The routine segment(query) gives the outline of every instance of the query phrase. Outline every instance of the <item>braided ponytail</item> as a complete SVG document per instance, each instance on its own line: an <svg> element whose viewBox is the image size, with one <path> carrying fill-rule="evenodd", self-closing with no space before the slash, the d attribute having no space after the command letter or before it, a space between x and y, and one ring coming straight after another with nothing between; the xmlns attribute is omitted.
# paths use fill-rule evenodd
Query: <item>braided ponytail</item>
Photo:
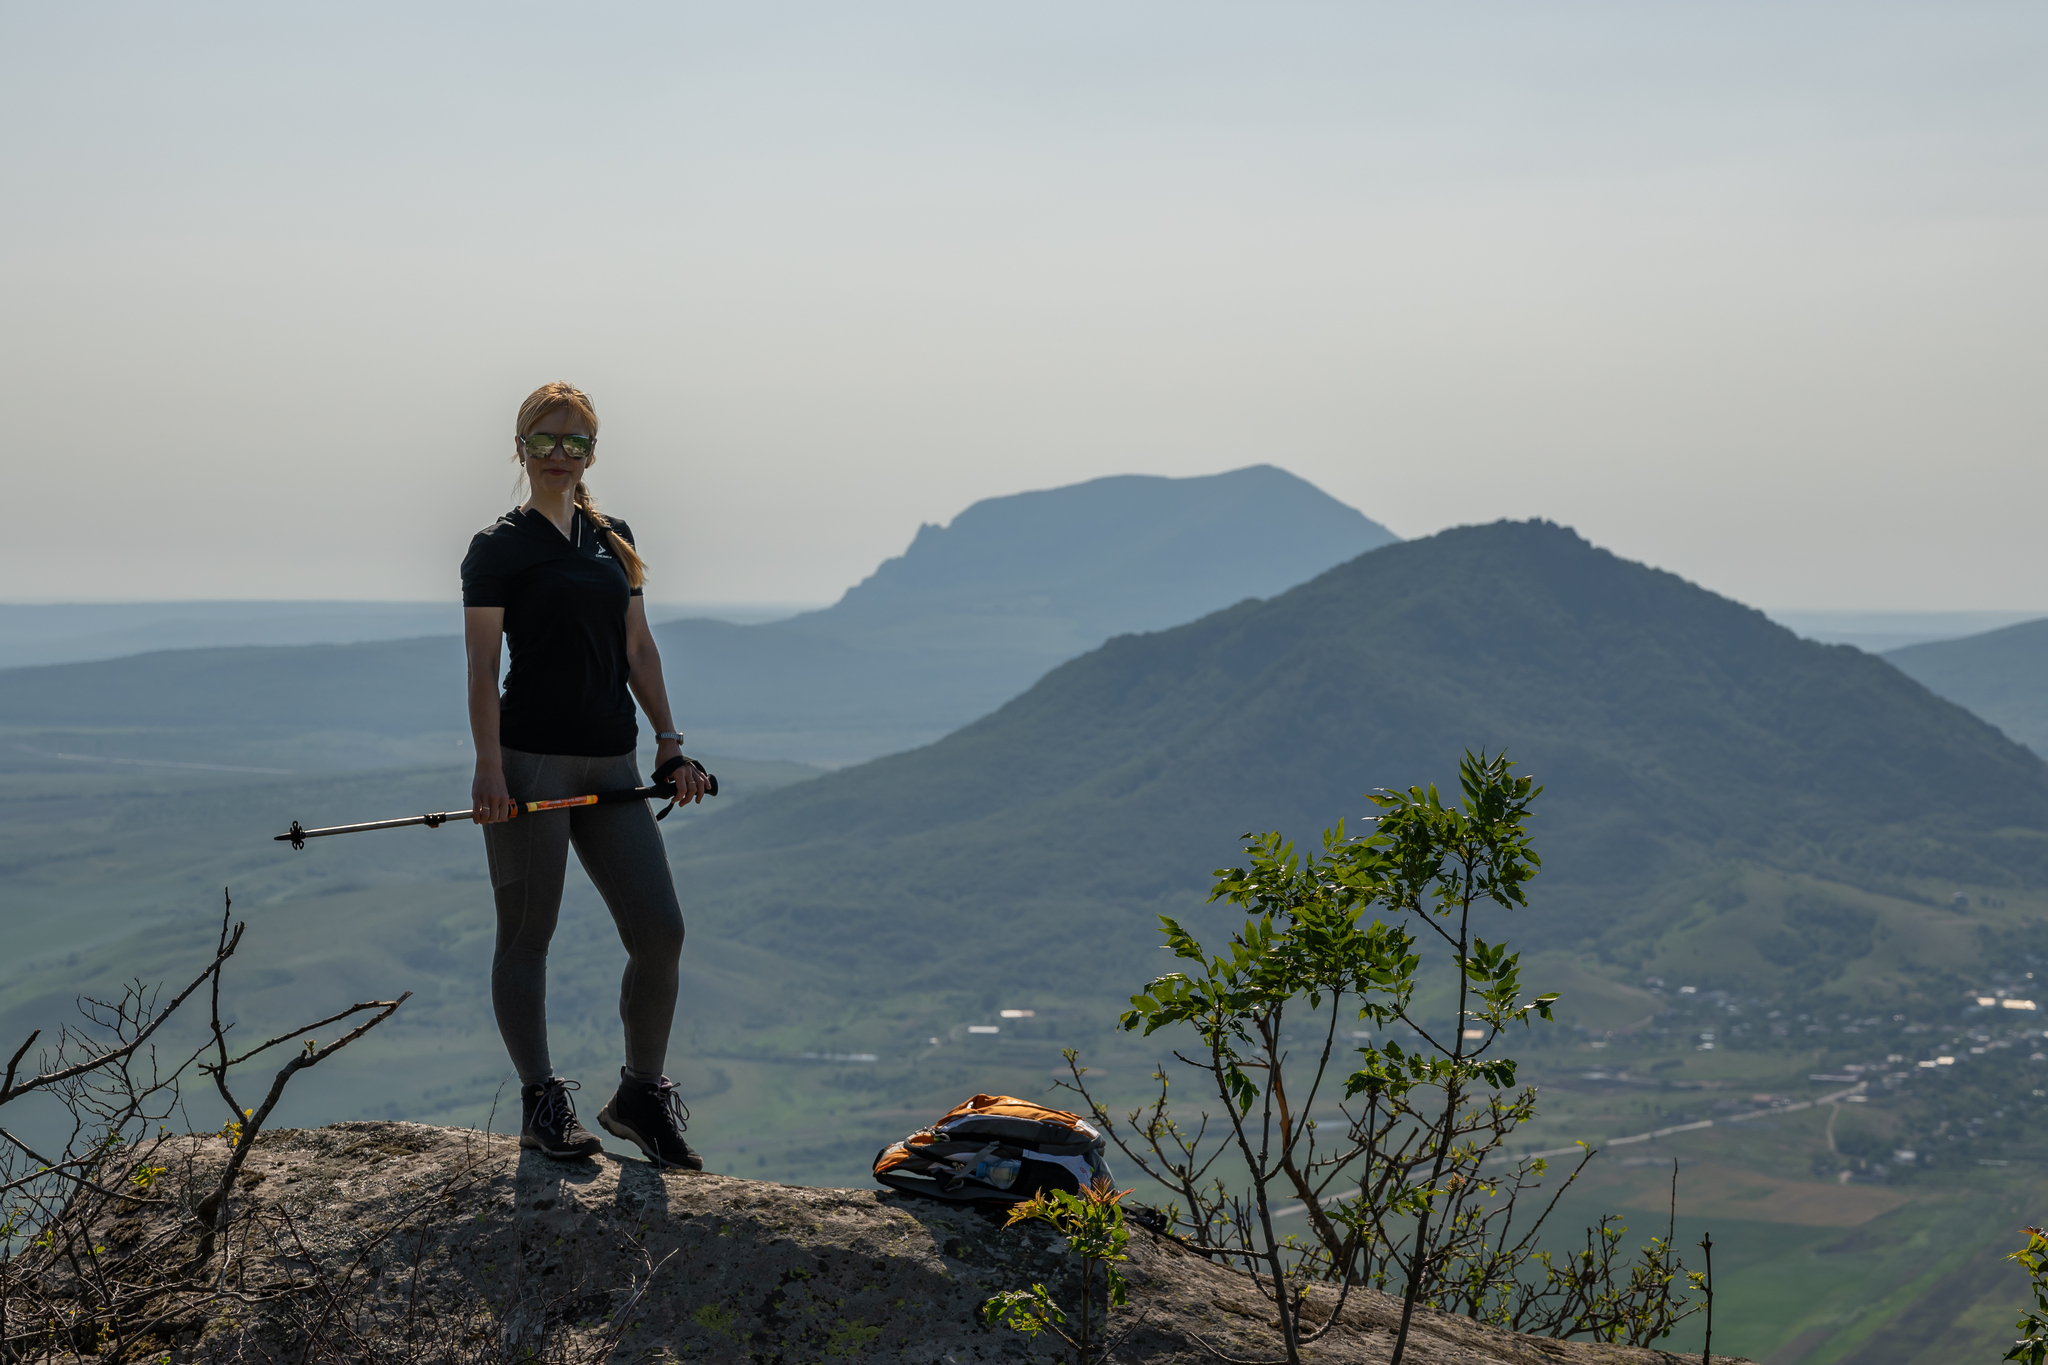
<svg viewBox="0 0 2048 1365"><path fill-rule="evenodd" d="M609 521L598 509L592 496L585 485L579 480L574 497L575 502L602 535L625 570L630 587L642 588L645 578L645 565L635 548L613 529Z"/></svg>
<svg viewBox="0 0 2048 1365"><path fill-rule="evenodd" d="M588 395L568 383L556 381L541 386L526 398L519 408L515 434L523 438L551 413L564 409L572 410L587 426L592 437L597 435L598 419ZM630 587L641 588L646 578L645 563L634 547L613 529L609 520L600 512L586 486L579 480L573 499L604 539L625 570Z"/></svg>

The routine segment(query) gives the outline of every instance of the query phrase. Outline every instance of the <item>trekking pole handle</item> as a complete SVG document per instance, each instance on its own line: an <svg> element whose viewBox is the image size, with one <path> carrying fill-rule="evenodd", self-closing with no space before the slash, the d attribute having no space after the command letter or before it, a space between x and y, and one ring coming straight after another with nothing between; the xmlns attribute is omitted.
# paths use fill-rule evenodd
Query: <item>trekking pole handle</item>
<svg viewBox="0 0 2048 1365"><path fill-rule="evenodd" d="M706 795L719 795L719 780L696 760L679 754L671 758L659 766L652 775L654 786L646 790L654 794L668 797L670 804L656 814L656 821L663 820L679 801L677 784L671 775L687 764L706 778L707 786Z"/></svg>

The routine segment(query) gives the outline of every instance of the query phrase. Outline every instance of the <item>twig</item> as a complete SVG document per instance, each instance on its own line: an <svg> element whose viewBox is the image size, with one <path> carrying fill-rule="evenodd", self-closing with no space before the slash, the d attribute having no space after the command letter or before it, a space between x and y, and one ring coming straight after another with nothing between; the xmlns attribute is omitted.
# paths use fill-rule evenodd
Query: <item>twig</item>
<svg viewBox="0 0 2048 1365"><path fill-rule="evenodd" d="M1287 1360L1264 1361L1248 1360L1232 1356L1227 1354L1196 1333L1190 1332L1188 1336L1213 1358L1223 1362L1227 1365L1289 1365Z"/></svg>
<svg viewBox="0 0 2048 1365"><path fill-rule="evenodd" d="M1710 1231L1704 1233L1700 1243L1705 1256L1706 1270L1704 1284L1706 1299L1706 1311L1705 1334L1701 1360L1703 1365L1711 1365L1711 1337L1713 1302L1714 1296L1712 1280L1711 1257L1712 1245Z"/></svg>
<svg viewBox="0 0 2048 1365"><path fill-rule="evenodd" d="M277 1072L266 1098L257 1109L246 1114L239 1139L230 1155L218 1186L195 1210L195 1216L206 1229L196 1261L204 1261L212 1254L212 1232L234 1181L262 1125L281 1097L288 1082L298 1071L312 1067L362 1036L389 1017L410 998L411 992L406 992L395 1000L371 1002L353 1007L348 1013L375 1007L380 1012L333 1043L295 1057Z"/></svg>
<svg viewBox="0 0 2048 1365"><path fill-rule="evenodd" d="M231 940L224 941L212 963L167 1005L157 1012L135 1038L122 1047L90 1057L74 1065L36 1076L16 1086L15 1077L19 1061L41 1031L36 1031L22 1044L9 1064L4 1083L0 1083L0 1106L23 1095L103 1068L115 1061L133 1054L186 999L211 977L217 979L221 967L234 952L242 937L243 926L237 925Z"/></svg>
<svg viewBox="0 0 2048 1365"><path fill-rule="evenodd" d="M289 1033L275 1037L226 1062L226 1066L238 1065L268 1049L325 1026L366 1010L395 1006L395 1001L371 1001L357 1003L327 1018L308 1024ZM213 1065L202 1063L200 1069L209 1074L214 1070Z"/></svg>
<svg viewBox="0 0 2048 1365"><path fill-rule="evenodd" d="M65 1168L97 1164L104 1160L104 1154L96 1152L90 1155L54 1162L39 1155L8 1130L0 1127L0 1136L41 1165L39 1169L0 1185L0 1194L54 1175L108 1197L131 1201L146 1205L166 1205L174 1201L129 1192L109 1189L83 1176L68 1174Z"/></svg>

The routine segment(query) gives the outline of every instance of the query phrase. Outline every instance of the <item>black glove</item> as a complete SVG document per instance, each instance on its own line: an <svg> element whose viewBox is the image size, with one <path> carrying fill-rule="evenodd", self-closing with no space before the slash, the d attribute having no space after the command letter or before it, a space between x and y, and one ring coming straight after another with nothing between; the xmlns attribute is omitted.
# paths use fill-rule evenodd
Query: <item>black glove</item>
<svg viewBox="0 0 2048 1365"><path fill-rule="evenodd" d="M660 789L670 798L670 803L657 813L656 820L662 820L675 806L677 789L671 775L686 763L705 776L707 784L706 794L716 796L719 792L718 779L694 759L678 754L659 766L651 776L652 785Z"/></svg>

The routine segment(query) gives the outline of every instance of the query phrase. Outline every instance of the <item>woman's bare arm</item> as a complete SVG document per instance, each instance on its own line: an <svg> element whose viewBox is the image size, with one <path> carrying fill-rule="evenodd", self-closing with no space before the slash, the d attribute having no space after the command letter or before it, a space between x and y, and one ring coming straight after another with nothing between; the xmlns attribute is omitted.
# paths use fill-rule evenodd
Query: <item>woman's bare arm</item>
<svg viewBox="0 0 2048 1365"><path fill-rule="evenodd" d="M669 704L659 651L646 619L644 598L634 597L628 601L626 649L629 666L629 687L657 732L677 730ZM701 801L707 786L704 776L692 766L686 764L675 773L678 797L681 802ZM657 742L656 767L682 753L680 742L673 740L662 740Z"/></svg>
<svg viewBox="0 0 2048 1365"><path fill-rule="evenodd" d="M476 759L472 788L473 818L479 824L513 819L514 805L506 786L499 735L500 712L499 671L502 648L504 609L496 607L467 607L464 612L468 710Z"/></svg>

